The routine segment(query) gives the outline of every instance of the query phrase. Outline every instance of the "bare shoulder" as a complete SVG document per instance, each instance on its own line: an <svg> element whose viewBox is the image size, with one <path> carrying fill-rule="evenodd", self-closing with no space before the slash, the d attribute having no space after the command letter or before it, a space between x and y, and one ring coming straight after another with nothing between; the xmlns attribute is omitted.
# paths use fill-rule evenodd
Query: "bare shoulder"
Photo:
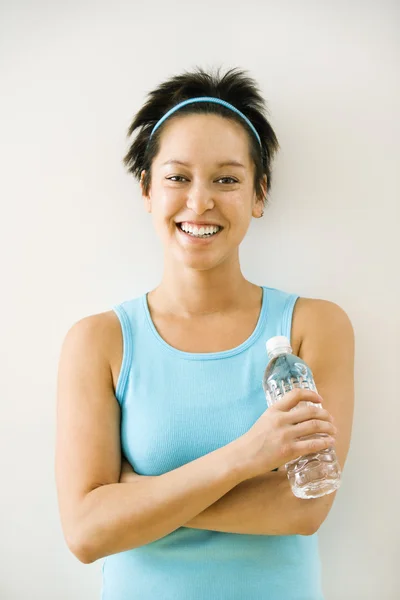
<svg viewBox="0 0 400 600"><path fill-rule="evenodd" d="M87 352L91 352L92 358L95 356L100 359L109 367L114 389L115 390L118 379L122 359L123 349L123 341L122 332L119 320L113 309L83 317L71 326L66 335L63 344L63 352L68 351L68 347L76 354Z"/></svg>
<svg viewBox="0 0 400 600"><path fill-rule="evenodd" d="M319 338L321 341L336 338L343 341L354 337L354 332L351 320L345 310L335 302L324 299L301 297L297 300L294 309L292 331L293 338L297 341L299 350L300 350L303 344L307 344L307 340Z"/></svg>

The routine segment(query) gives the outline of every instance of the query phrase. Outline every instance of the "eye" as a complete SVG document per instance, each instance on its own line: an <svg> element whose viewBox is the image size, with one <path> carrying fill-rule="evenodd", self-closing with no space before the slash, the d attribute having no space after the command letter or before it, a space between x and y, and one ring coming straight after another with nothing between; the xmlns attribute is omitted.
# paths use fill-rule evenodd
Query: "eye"
<svg viewBox="0 0 400 600"><path fill-rule="evenodd" d="M226 184L229 185L233 184L238 182L239 181L231 177L223 177L219 179L216 181L231 180ZM175 182L181 182L177 180L180 180L185 179L186 181L186 178L182 176L170 176L172 177L168 177L165 179Z"/></svg>
<svg viewBox="0 0 400 600"><path fill-rule="evenodd" d="M237 183L239 182L235 179L231 177L222 177L224 178L220 178L219 181L224 180L230 179L232 181L229 183Z"/></svg>
<svg viewBox="0 0 400 600"><path fill-rule="evenodd" d="M176 179L186 179L182 176L171 176L166 178L167 180L176 181Z"/></svg>

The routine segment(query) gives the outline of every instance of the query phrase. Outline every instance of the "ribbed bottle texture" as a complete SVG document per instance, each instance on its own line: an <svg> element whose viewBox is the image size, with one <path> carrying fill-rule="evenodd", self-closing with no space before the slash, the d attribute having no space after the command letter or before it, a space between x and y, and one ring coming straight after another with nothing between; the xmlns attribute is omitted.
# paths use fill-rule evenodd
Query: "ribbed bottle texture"
<svg viewBox="0 0 400 600"><path fill-rule="evenodd" d="M262 383L268 406L271 406L279 400L287 393L296 388L308 389L317 392L311 369L300 357L294 355L289 340L283 336L276 336L268 340L267 347L269 362L265 370ZM295 496L302 499L317 498L332 493L340 487L341 479L341 471L334 448L330 447L319 452L305 455L286 464L286 470L288 478ZM317 437L327 437L327 434L314 434L300 439L309 439ZM292 410L296 410L304 404L316 404L311 402L301 402Z"/></svg>

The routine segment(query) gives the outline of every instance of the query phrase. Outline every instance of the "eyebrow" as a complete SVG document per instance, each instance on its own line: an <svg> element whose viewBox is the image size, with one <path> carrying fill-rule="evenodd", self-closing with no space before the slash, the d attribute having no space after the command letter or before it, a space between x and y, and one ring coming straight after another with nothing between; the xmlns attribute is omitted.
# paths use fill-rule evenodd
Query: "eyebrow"
<svg viewBox="0 0 400 600"><path fill-rule="evenodd" d="M217 167L230 166L235 166L240 167L244 169L246 168L243 164L239 162L234 160L229 160L231 161L226 161L218 163L217 162ZM169 164L177 164L189 167L193 166L189 163L173 159L172 159L162 163L162 166Z"/></svg>

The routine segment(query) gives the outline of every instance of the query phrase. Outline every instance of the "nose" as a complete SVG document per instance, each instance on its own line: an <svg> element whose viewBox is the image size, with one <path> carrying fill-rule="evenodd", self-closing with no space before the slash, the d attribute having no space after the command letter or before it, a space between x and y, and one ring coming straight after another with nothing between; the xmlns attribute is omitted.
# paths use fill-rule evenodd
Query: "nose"
<svg viewBox="0 0 400 600"><path fill-rule="evenodd" d="M203 214L207 210L211 210L214 206L214 201L211 194L209 189L205 186L197 185L193 185L190 189L187 200L186 205L194 212L199 215Z"/></svg>

